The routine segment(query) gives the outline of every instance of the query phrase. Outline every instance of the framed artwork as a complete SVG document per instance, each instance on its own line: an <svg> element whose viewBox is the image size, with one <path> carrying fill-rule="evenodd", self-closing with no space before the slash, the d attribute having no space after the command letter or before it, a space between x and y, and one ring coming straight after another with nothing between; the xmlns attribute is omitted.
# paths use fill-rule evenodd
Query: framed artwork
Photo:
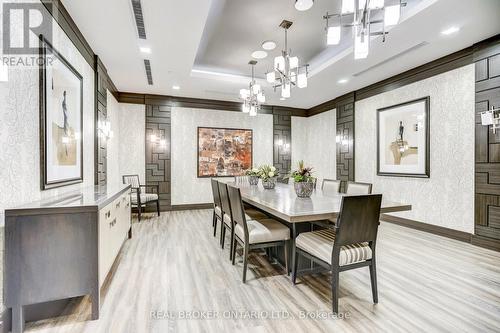
<svg viewBox="0 0 500 333"><path fill-rule="evenodd" d="M429 144L430 134L429 125L430 97L423 98L383 108L377 110L377 175L386 176L415 177L426 178L430 177L430 156Z"/></svg>
<svg viewBox="0 0 500 333"><path fill-rule="evenodd" d="M213 128L207 127L198 127L198 161L197 165L199 178L206 177L227 177L244 175L245 171L252 167L253 159L253 149L252 145L253 139L253 133L251 129Z"/></svg>
<svg viewBox="0 0 500 333"><path fill-rule="evenodd" d="M40 67L40 142L41 186L42 190L83 182L83 144L82 138L83 128L83 78L69 62L58 52L52 46L44 37L40 35L40 58L43 62Z"/></svg>

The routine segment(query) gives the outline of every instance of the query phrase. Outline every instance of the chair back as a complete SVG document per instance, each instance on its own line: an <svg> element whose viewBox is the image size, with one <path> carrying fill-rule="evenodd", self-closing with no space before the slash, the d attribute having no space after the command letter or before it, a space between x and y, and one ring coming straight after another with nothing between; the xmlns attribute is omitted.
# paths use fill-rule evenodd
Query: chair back
<svg viewBox="0 0 500 333"><path fill-rule="evenodd" d="M340 189L341 181L339 180L327 179L323 179L321 190L326 194L338 194Z"/></svg>
<svg viewBox="0 0 500 333"><path fill-rule="evenodd" d="M139 175L123 175L122 178L124 184L128 184L132 186L130 187L133 189L139 189L140 187Z"/></svg>
<svg viewBox="0 0 500 333"><path fill-rule="evenodd" d="M347 182L346 194L349 195L364 195L371 194L372 192L372 184L368 183L353 182L349 181L350 182Z"/></svg>
<svg viewBox="0 0 500 333"><path fill-rule="evenodd" d="M382 198L382 194L375 194L371 195L349 196L344 196L341 203L340 212L336 226L336 235L334 245L334 253L336 248L338 249L343 246L359 243L367 242L371 243L376 241Z"/></svg>
<svg viewBox="0 0 500 333"><path fill-rule="evenodd" d="M232 219L231 207L230 207L228 191L227 186L227 184L222 182L218 182L219 193L220 197L221 207L223 213L222 217L225 214L229 215Z"/></svg>
<svg viewBox="0 0 500 333"><path fill-rule="evenodd" d="M245 216L244 206L242 200L240 190L239 188L228 185L227 188L229 196L229 201L231 209L233 222L240 225L244 229L245 239L244 241L247 242L249 238L247 223Z"/></svg>
<svg viewBox="0 0 500 333"><path fill-rule="evenodd" d="M221 206L221 202L218 184L218 181L212 178L211 180L211 184L214 202L215 207L220 207L222 210Z"/></svg>

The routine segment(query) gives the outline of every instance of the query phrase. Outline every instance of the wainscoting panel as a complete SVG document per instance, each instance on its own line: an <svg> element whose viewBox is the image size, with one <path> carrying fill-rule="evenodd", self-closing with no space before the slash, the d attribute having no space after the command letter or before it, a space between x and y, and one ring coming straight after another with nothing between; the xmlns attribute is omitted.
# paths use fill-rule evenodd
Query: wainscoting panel
<svg viewBox="0 0 500 333"><path fill-rule="evenodd" d="M280 172L281 178L289 173L291 169L291 117L292 113L290 111L282 110L273 112L273 164Z"/></svg>
<svg viewBox="0 0 500 333"><path fill-rule="evenodd" d="M165 211L171 209L171 105L154 105L148 104L146 107L146 125L145 148L146 160L145 158L146 185L159 185L160 210ZM158 138L165 141L164 145L159 142L152 142L150 138L153 134Z"/></svg>
<svg viewBox="0 0 500 333"><path fill-rule="evenodd" d="M500 41L497 37L496 42L491 43L485 47L481 45L475 47L474 56L476 71L476 95L475 122L476 126L475 141L475 214L475 234L472 239L473 243L490 247L500 246L500 133L493 134L490 127L481 126L480 113L492 107L500 108Z"/></svg>

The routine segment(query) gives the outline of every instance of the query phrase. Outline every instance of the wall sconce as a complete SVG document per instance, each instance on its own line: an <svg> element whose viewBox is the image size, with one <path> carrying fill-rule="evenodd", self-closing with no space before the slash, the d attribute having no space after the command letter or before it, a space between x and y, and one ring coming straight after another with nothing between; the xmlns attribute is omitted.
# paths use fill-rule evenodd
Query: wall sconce
<svg viewBox="0 0 500 333"><path fill-rule="evenodd" d="M285 142L281 139L279 139L276 141L276 145L282 148L284 152L288 152L290 148L290 144Z"/></svg>
<svg viewBox="0 0 500 333"><path fill-rule="evenodd" d="M494 106L492 106L490 110L486 111L480 113L481 117L481 121L482 125L487 126L492 126L492 131L495 135L497 129L500 129L500 108L494 108Z"/></svg>
<svg viewBox="0 0 500 333"><path fill-rule="evenodd" d="M98 123L98 135L102 138L109 139L113 138L114 134L112 130L111 129L111 125L109 121L107 120L99 120Z"/></svg>
<svg viewBox="0 0 500 333"><path fill-rule="evenodd" d="M153 134L150 135L149 141L154 144L160 145L162 148L166 147L167 143L166 139L153 133Z"/></svg>

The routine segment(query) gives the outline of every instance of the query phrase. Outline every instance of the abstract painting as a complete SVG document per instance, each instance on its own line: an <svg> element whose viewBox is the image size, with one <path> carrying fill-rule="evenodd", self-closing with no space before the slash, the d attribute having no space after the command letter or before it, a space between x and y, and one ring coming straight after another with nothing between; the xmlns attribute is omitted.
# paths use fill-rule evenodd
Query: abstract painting
<svg viewBox="0 0 500 333"><path fill-rule="evenodd" d="M198 127L198 177L224 177L244 175L245 171L252 167L252 147L253 135L252 130L248 129L216 128L202 127Z"/></svg>
<svg viewBox="0 0 500 333"><path fill-rule="evenodd" d="M377 169L377 175L388 176L418 177L427 178L430 176L429 149L429 121L430 97L423 98L383 108L377 110L377 116L378 132L377 140L378 144Z"/></svg>
<svg viewBox="0 0 500 333"><path fill-rule="evenodd" d="M83 120L82 102L83 88L83 81L82 77L65 58L50 45L44 38L41 37L40 58L44 60L40 68L40 98L41 172L41 190L83 182L83 169L82 165L83 155L83 144L82 140Z"/></svg>

